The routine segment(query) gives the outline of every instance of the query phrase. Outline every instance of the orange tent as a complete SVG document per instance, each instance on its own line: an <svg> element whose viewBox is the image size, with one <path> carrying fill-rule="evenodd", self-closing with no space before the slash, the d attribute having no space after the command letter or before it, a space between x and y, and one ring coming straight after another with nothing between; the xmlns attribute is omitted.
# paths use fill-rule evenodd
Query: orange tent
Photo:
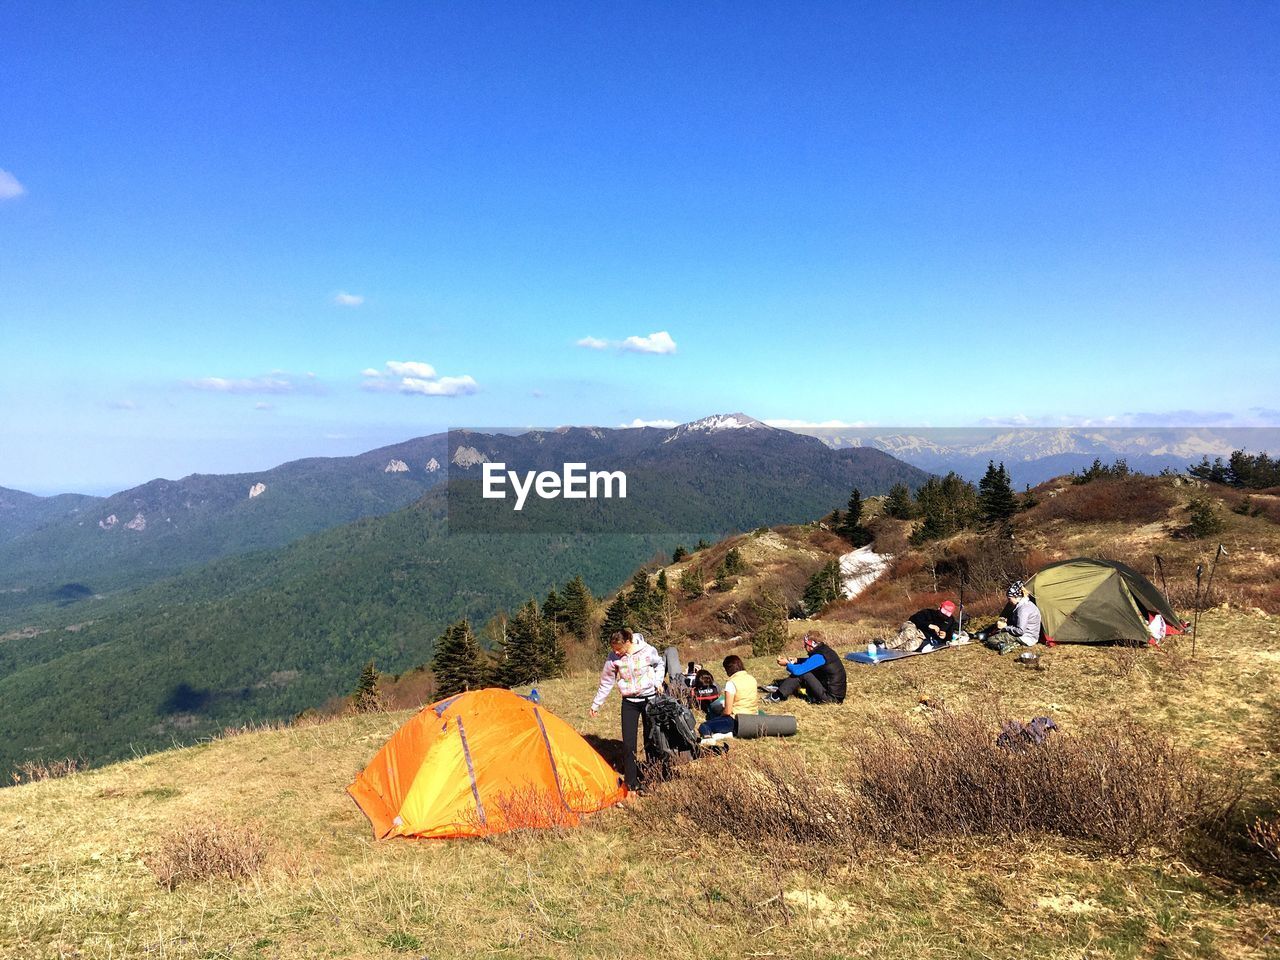
<svg viewBox="0 0 1280 960"><path fill-rule="evenodd" d="M523 828L577 825L580 814L598 811L627 795L618 774L571 726L536 704L505 689L487 689L459 694L423 708L395 733L347 790L371 822L376 839L398 836L429 838L478 837Z"/></svg>

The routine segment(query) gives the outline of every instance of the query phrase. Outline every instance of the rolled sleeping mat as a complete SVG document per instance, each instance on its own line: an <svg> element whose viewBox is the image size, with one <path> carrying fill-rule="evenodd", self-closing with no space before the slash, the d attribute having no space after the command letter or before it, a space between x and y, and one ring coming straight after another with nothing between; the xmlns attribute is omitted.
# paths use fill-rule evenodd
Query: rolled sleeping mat
<svg viewBox="0 0 1280 960"><path fill-rule="evenodd" d="M787 737L797 735L797 722L795 716L784 715L742 714L735 717L734 736L738 739L753 739L763 737Z"/></svg>

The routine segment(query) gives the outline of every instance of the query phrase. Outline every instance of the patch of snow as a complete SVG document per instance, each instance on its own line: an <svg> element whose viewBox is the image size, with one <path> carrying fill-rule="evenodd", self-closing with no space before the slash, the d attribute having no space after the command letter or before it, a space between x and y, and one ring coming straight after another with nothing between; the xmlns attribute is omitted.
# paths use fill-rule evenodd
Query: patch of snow
<svg viewBox="0 0 1280 960"><path fill-rule="evenodd" d="M842 582L842 591L845 599L852 599L861 593L885 572L892 557L887 554L878 554L869 546L865 546L843 555L839 559Z"/></svg>
<svg viewBox="0 0 1280 960"><path fill-rule="evenodd" d="M707 433L741 429L753 430L757 429L774 430L763 422L741 413L711 415L679 426L662 442L667 443L690 433Z"/></svg>

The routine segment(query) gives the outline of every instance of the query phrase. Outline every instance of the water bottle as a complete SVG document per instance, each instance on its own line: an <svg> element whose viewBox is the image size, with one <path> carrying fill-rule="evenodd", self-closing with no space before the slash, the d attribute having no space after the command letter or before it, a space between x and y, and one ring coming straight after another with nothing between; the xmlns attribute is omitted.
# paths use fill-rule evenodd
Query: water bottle
<svg viewBox="0 0 1280 960"><path fill-rule="evenodd" d="M528 696L529 700L534 703L540 703L540 695L538 689L534 686L531 690Z"/></svg>
<svg viewBox="0 0 1280 960"><path fill-rule="evenodd" d="M874 659L876 658L878 653L876 644L874 642L868 643L866 652L868 656Z"/></svg>

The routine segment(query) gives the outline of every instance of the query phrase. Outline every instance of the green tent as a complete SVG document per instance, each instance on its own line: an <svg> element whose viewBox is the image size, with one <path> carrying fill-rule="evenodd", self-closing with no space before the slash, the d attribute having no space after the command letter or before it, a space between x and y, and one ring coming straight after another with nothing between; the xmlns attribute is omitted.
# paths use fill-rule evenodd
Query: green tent
<svg viewBox="0 0 1280 960"><path fill-rule="evenodd" d="M1141 574L1122 563L1089 558L1078 558L1049 564L1027 582L1026 589L1041 610L1043 631L1048 641L1064 643L1092 643L1122 640L1143 641L1149 639L1148 624L1155 613L1163 617L1169 633L1178 633L1183 625L1165 596Z"/></svg>

